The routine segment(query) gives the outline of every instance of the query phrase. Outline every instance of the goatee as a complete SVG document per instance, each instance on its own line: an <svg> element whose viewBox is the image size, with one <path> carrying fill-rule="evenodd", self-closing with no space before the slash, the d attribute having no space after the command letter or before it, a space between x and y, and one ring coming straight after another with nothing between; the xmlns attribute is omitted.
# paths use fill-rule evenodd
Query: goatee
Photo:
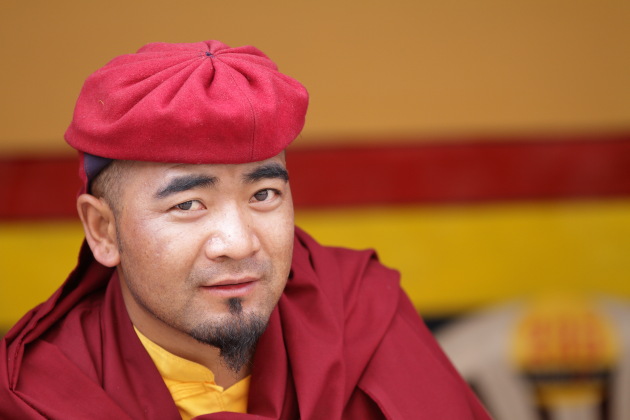
<svg viewBox="0 0 630 420"><path fill-rule="evenodd" d="M258 340L265 330L267 325L267 320L256 314L244 314L240 298L231 298L226 302L231 316L224 319L221 323L213 325L199 325L190 331L190 335L198 341L218 348L224 365L236 374L250 361L254 353Z"/></svg>

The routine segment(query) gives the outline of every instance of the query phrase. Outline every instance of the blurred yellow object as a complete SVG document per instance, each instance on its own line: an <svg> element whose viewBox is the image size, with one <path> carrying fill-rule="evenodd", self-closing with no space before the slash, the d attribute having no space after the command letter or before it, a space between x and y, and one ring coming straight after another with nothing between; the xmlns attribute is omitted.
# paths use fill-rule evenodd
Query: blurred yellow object
<svg viewBox="0 0 630 420"><path fill-rule="evenodd" d="M620 351L614 328L593 300L585 297L569 296L548 296L534 300L527 308L525 313L515 328L515 336L512 341L513 355L516 364L522 370L534 375L561 375L569 371L574 375L583 372L590 375L594 372L605 372L617 363ZM587 382L572 390L581 395L583 390L591 388ZM550 394L555 394L550 387Z"/></svg>
<svg viewBox="0 0 630 420"><path fill-rule="evenodd" d="M627 397L630 389L630 300L598 293L572 292L543 293L533 298L515 300L468 313L436 332L436 337L461 374L470 382L496 420L617 420L630 418L630 401Z"/></svg>

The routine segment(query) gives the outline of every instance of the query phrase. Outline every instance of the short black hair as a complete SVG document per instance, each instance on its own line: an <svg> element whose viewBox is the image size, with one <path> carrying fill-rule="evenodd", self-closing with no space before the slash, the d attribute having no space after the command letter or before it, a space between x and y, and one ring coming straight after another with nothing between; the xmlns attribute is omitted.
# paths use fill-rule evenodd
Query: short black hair
<svg viewBox="0 0 630 420"><path fill-rule="evenodd" d="M121 188L124 176L124 174L130 166L131 161L118 160L114 160L106 166L90 183L90 190L91 194L98 198L102 198L109 206L116 214L120 209L120 202L119 198L122 192Z"/></svg>

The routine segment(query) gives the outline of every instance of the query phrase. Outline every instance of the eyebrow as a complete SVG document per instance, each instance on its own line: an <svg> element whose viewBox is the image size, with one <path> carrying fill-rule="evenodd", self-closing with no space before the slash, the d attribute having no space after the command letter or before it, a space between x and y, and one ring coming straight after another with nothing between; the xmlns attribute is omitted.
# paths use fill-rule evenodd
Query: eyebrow
<svg viewBox="0 0 630 420"><path fill-rule="evenodd" d="M184 175L186 176L181 176L171 179L167 185L155 194L155 198L162 199L176 193L202 187L212 186L216 184L218 178L204 175Z"/></svg>
<svg viewBox="0 0 630 420"><path fill-rule="evenodd" d="M244 174L243 179L245 183L253 183L258 181L262 179L272 179L274 178L283 180L288 183L289 177L287 170L279 164L272 163L258 167L252 171Z"/></svg>

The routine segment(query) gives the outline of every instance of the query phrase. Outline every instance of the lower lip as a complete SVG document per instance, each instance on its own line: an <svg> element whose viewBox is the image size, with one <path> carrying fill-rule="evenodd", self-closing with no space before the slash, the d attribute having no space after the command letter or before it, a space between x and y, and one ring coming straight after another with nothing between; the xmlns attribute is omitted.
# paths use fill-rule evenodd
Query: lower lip
<svg viewBox="0 0 630 420"><path fill-rule="evenodd" d="M206 286L202 287L203 290L210 293L224 297L238 297L243 296L249 293L255 286L255 282L247 282L236 284L223 285L211 286Z"/></svg>

